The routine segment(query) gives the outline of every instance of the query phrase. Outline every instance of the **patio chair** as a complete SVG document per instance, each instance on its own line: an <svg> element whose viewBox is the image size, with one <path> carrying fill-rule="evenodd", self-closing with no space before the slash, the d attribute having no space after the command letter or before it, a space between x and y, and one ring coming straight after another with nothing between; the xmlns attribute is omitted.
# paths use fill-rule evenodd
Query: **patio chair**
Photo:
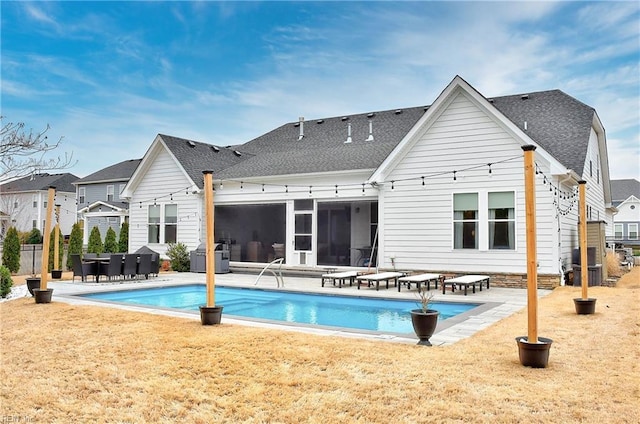
<svg viewBox="0 0 640 424"><path fill-rule="evenodd" d="M75 277L78 276L80 277L82 282L86 282L86 277L89 275L96 275L97 269L97 263L83 263L81 258L79 254L72 254L71 257L72 257L73 277L72 281L75 281Z"/></svg>
<svg viewBox="0 0 640 424"><path fill-rule="evenodd" d="M160 255L156 253L152 254L151 265L151 274L152 274L157 277L159 275L160 263Z"/></svg>
<svg viewBox="0 0 640 424"><path fill-rule="evenodd" d="M152 258L152 254L139 254L139 261L137 273L139 275L144 275L147 280L152 271L152 265L151 267Z"/></svg>
<svg viewBox="0 0 640 424"><path fill-rule="evenodd" d="M115 276L119 277L122 276L123 266L123 254L111 254L109 257L109 262L101 262L99 265L100 270L100 274L106 276L110 280Z"/></svg>
<svg viewBox="0 0 640 424"><path fill-rule="evenodd" d="M125 278L129 277L134 278L137 274L137 267L138 255L134 254L126 254L124 257L124 264L122 273Z"/></svg>

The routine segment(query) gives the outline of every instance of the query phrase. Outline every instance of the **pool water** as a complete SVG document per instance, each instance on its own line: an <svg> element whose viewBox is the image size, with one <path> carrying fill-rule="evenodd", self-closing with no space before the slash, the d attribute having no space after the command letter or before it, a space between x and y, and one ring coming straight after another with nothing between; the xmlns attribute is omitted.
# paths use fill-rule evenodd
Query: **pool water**
<svg viewBox="0 0 640 424"><path fill-rule="evenodd" d="M347 296L301 293L284 291L216 286L215 291L216 305L223 306L223 314L244 317L307 324L384 332L409 333L413 332L409 310L418 308L417 301L370 298ZM96 293L81 295L88 298L150 306L191 310L197 310L206 303L206 286L199 284L190 285ZM432 302L430 308L440 311L440 321L468 311L480 305L477 304L439 302Z"/></svg>

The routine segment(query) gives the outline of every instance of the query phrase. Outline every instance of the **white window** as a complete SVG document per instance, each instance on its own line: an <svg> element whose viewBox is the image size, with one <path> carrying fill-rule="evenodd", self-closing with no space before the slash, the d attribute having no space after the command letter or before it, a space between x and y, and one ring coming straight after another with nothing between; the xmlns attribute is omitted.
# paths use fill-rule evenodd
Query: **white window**
<svg viewBox="0 0 640 424"><path fill-rule="evenodd" d="M148 212L148 243L160 243L160 205L149 205Z"/></svg>
<svg viewBox="0 0 640 424"><path fill-rule="evenodd" d="M622 239L623 239L623 224L614 224L614 238L619 240Z"/></svg>
<svg viewBox="0 0 640 424"><path fill-rule="evenodd" d="M164 239L164 243L175 243L177 240L177 224L178 220L177 211L177 204L165 204Z"/></svg>
<svg viewBox="0 0 640 424"><path fill-rule="evenodd" d="M114 199L114 185L108 185L107 188L107 199L105 200L112 202Z"/></svg>
<svg viewBox="0 0 640 424"><path fill-rule="evenodd" d="M33 194L32 197L32 202L33 208L37 208L38 204L38 198L37 194Z"/></svg>
<svg viewBox="0 0 640 424"><path fill-rule="evenodd" d="M86 188L84 187L80 187L78 190L78 203L80 204L84 204L85 202L85 198Z"/></svg>
<svg viewBox="0 0 640 424"><path fill-rule="evenodd" d="M17 209L19 204L18 205L18 201L14 201L14 209Z"/></svg>
<svg viewBox="0 0 640 424"><path fill-rule="evenodd" d="M488 202L489 214L488 221L489 249L515 249L515 205L514 192L494 192L488 194Z"/></svg>
<svg viewBox="0 0 640 424"><path fill-rule="evenodd" d="M177 242L178 204L165 204L164 208L160 205L150 205L148 211L148 243L173 243ZM164 216L162 213L164 210Z"/></svg>
<svg viewBox="0 0 640 424"><path fill-rule="evenodd" d="M629 223L628 226L628 238L632 240L637 240L638 238L638 224L636 223Z"/></svg>
<svg viewBox="0 0 640 424"><path fill-rule="evenodd" d="M33 229L37 228L37 220L32 220L32 227Z"/></svg>
<svg viewBox="0 0 640 424"><path fill-rule="evenodd" d="M454 227L454 249L478 249L478 193L458 193L454 195L453 221Z"/></svg>

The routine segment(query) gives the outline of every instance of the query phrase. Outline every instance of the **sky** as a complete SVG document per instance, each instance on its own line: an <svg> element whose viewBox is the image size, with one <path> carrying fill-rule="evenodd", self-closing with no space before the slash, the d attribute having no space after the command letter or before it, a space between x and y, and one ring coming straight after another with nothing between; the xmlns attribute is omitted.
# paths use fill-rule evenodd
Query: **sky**
<svg viewBox="0 0 640 424"><path fill-rule="evenodd" d="M559 89L596 109L606 131L611 179L640 178L640 3L634 1L612 2L461 2L270 2L125 2L1 2L1 113L4 122L21 122L36 132L50 125L49 140L64 139L54 155L72 154L76 164L66 171L82 177L123 160L142 158L158 132L221 146L241 144L300 117L314 119L431 104L457 74L486 97Z"/></svg>

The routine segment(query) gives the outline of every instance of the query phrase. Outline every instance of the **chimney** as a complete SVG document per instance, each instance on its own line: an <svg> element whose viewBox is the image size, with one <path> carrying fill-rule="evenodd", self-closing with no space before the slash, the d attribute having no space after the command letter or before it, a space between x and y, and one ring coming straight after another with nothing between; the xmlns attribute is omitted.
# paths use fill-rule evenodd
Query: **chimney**
<svg viewBox="0 0 640 424"><path fill-rule="evenodd" d="M348 135L346 141L344 142L345 144L350 143L352 142L351 131L351 123L348 123L348 125L347 129Z"/></svg>
<svg viewBox="0 0 640 424"><path fill-rule="evenodd" d="M300 131L298 139L299 141L303 139L304 135L304 117L299 117L299 125Z"/></svg>
<svg viewBox="0 0 640 424"><path fill-rule="evenodd" d="M364 141L374 141L373 130L373 124L371 119L369 119L369 134L366 140Z"/></svg>

